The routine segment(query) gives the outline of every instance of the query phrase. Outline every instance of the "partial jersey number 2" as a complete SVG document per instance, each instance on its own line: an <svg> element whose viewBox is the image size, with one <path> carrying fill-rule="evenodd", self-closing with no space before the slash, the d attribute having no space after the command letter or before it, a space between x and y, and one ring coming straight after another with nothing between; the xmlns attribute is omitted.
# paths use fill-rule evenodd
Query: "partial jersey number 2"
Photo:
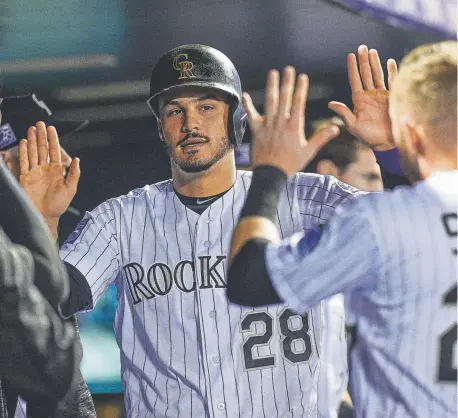
<svg viewBox="0 0 458 418"><path fill-rule="evenodd" d="M457 376L456 352L457 348L457 323L455 323L444 333L440 337L438 373L438 381L443 382L457 382ZM456 243L457 231L457 213L449 213L442 216L442 221L448 236L453 238ZM456 311L457 299L457 285L456 283L443 295L442 304L445 307L449 307ZM451 253L456 257L458 249L454 248Z"/></svg>
<svg viewBox="0 0 458 418"><path fill-rule="evenodd" d="M242 332L250 335L243 344L243 355L246 370L255 369L274 366L276 362L276 355L269 352L269 345L274 333L274 319L267 311L254 311L246 314L241 323ZM312 343L310 333L309 319L307 314L302 317L287 308L278 315L279 331L281 342L281 349L283 357L294 364L308 362L312 353ZM253 354L253 349L257 349L257 355Z"/></svg>

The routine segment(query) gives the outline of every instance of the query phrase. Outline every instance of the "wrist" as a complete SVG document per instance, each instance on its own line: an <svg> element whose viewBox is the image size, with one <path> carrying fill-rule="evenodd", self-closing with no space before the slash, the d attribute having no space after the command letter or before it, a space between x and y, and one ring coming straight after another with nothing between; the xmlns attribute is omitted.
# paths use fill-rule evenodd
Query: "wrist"
<svg viewBox="0 0 458 418"><path fill-rule="evenodd" d="M59 217L44 217L44 220L47 225L54 240L57 240L58 238L58 233Z"/></svg>
<svg viewBox="0 0 458 418"><path fill-rule="evenodd" d="M255 168L253 172L252 182L246 200L241 217L252 216L261 216L275 222L276 218L276 212L281 193L287 181L287 176L280 168L269 165L263 165Z"/></svg>

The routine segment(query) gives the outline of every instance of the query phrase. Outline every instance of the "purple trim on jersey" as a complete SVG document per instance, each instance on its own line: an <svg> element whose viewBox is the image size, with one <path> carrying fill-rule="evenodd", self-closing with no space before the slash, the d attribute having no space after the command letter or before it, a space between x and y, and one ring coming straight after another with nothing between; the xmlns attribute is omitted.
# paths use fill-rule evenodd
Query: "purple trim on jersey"
<svg viewBox="0 0 458 418"><path fill-rule="evenodd" d="M70 235L64 243L64 245L67 244L73 244L80 235L82 232L84 228L90 219L90 218L91 217L87 216L80 221L76 228Z"/></svg>
<svg viewBox="0 0 458 418"><path fill-rule="evenodd" d="M301 256L304 256L311 250L316 246L321 236L322 230L322 226L318 225L309 230L305 231L303 236L300 240L298 244L298 249Z"/></svg>
<svg viewBox="0 0 458 418"><path fill-rule="evenodd" d="M386 151L374 151L377 161L385 170L393 174L404 176L404 174L400 164L399 153L398 148L394 148Z"/></svg>

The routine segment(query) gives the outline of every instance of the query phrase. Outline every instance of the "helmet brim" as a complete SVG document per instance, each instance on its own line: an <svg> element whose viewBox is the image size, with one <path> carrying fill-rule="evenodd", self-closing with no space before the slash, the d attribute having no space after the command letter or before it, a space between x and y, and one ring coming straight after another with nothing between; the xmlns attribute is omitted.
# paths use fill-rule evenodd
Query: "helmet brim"
<svg viewBox="0 0 458 418"><path fill-rule="evenodd" d="M236 101L236 106L240 105L238 95L236 90L222 83L215 82L201 81L191 81L187 80L186 83L173 85L169 87L163 89L152 96L146 101L148 105L157 119L160 118L158 106L158 100L160 96L177 91L183 90L191 88L203 88L212 89L228 94L230 98Z"/></svg>

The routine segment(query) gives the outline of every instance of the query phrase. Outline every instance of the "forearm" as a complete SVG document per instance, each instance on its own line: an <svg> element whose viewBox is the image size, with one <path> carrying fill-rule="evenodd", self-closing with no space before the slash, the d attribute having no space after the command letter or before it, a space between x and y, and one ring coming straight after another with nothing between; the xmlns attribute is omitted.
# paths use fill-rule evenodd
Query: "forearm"
<svg viewBox="0 0 458 418"><path fill-rule="evenodd" d="M45 222L47 225L49 229L50 234L55 242L59 241L58 240L58 230L59 222L60 218L44 218Z"/></svg>
<svg viewBox="0 0 458 418"><path fill-rule="evenodd" d="M80 311L90 309L93 307L92 293L91 289L84 276L73 266L65 262L65 266L69 277L70 289L68 298L61 304L61 312L64 317L69 317Z"/></svg>
<svg viewBox="0 0 458 418"><path fill-rule="evenodd" d="M266 268L265 257L265 247L269 241L264 239L252 239L245 243L242 249L237 253L229 270L228 275L227 295L230 301L245 306L261 306L278 303L282 302L272 285Z"/></svg>

